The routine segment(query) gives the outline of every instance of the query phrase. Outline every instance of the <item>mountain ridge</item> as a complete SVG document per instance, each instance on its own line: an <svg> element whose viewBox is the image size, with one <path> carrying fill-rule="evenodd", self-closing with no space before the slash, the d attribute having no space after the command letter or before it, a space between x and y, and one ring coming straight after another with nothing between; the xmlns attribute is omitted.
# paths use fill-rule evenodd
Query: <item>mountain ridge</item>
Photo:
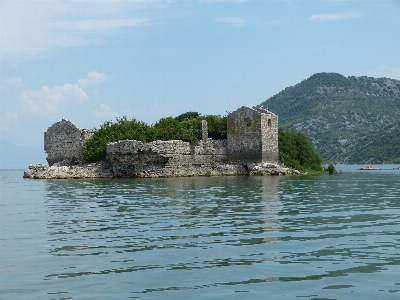
<svg viewBox="0 0 400 300"><path fill-rule="evenodd" d="M295 85L287 88L258 105L254 108L267 108L278 115L280 124L283 128L300 131L306 134L326 163L332 162L363 163L372 159L366 157L361 159L348 155L363 147L362 143L369 139L369 136L384 129L396 124L400 119L400 81L388 78L376 78L364 76L352 76L346 77L337 73L324 73L315 74ZM386 162L381 156L378 160Z"/></svg>

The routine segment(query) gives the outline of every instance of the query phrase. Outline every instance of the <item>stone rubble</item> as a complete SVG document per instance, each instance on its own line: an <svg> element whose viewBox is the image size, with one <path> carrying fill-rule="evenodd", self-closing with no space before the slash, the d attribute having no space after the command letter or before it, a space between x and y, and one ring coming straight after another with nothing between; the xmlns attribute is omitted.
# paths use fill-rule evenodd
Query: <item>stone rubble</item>
<svg viewBox="0 0 400 300"><path fill-rule="evenodd" d="M24 178L37 179L69 179L92 178L108 178L115 177L107 162L97 162L99 163L81 164L83 165L70 166L58 164L54 164L50 166L43 164L31 164L28 169L24 170Z"/></svg>

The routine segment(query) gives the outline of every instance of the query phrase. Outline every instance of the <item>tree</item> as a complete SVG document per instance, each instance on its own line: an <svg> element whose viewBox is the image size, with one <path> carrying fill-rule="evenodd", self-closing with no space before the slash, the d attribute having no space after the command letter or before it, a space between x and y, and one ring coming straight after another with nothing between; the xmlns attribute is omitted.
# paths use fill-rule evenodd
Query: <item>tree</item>
<svg viewBox="0 0 400 300"><path fill-rule="evenodd" d="M279 153L280 159L286 166L303 171L310 170L318 171L322 171L322 159L318 153L315 150L305 134L300 132L285 130L280 127L278 132L279 136L278 140L279 146Z"/></svg>
<svg viewBox="0 0 400 300"><path fill-rule="evenodd" d="M327 169L329 174L332 175L336 173L337 173L333 164L334 163L330 163Z"/></svg>

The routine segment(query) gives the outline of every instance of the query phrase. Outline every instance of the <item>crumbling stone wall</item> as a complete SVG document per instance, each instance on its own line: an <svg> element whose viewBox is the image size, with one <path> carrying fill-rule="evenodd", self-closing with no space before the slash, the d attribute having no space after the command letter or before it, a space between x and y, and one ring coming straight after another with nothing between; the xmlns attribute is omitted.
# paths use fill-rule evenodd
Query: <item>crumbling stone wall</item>
<svg viewBox="0 0 400 300"><path fill-rule="evenodd" d="M232 161L257 162L269 162L276 163L279 161L278 146L278 117L274 114L266 110L257 110L244 106L229 114L227 120L227 136L228 158Z"/></svg>
<svg viewBox="0 0 400 300"><path fill-rule="evenodd" d="M227 153L226 140L217 140L208 139L199 141L196 145L178 140L166 141L156 141L148 143L143 143L139 141L127 140L120 141L108 144L106 150L107 160L111 166L115 176L126 177L159 177L182 176L198 176L211 175L217 171L219 166L227 161Z"/></svg>
<svg viewBox="0 0 400 300"><path fill-rule="evenodd" d="M82 153L84 142L92 136L95 130L85 129L81 129L69 120L63 118L62 120L52 125L44 134L44 149L48 156L47 160L50 166L57 162L60 162L66 160L70 160L74 157L81 161L83 160Z"/></svg>

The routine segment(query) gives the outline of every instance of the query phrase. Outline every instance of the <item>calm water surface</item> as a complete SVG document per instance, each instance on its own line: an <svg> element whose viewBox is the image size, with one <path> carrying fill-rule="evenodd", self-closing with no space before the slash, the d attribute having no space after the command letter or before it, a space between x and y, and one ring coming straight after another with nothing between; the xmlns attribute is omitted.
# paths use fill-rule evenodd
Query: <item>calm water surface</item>
<svg viewBox="0 0 400 300"><path fill-rule="evenodd" d="M174 178L166 179L31 180L22 178L23 170L0 170L0 299L125 299L134 298L159 299L400 299L400 171L391 170L392 166L382 166L385 170L348 173L332 176ZM339 166L343 171L356 170L354 166Z"/></svg>

